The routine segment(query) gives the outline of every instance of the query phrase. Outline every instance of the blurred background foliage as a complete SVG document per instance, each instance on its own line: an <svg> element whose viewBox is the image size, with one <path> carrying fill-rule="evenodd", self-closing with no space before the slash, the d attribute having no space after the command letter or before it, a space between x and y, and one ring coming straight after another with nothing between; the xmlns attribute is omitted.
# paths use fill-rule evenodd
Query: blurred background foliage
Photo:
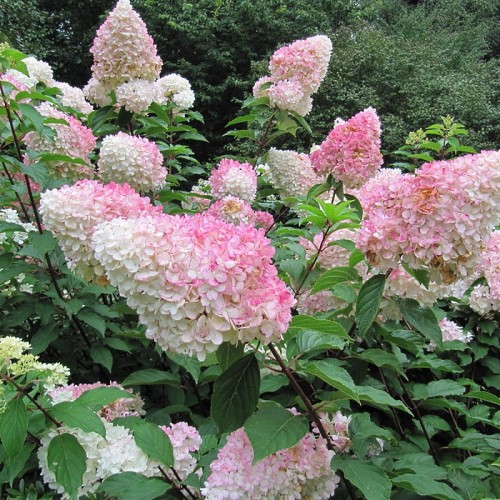
<svg viewBox="0 0 500 500"><path fill-rule="evenodd" d="M395 151L409 130L416 130L444 115L452 115L471 132L469 143L477 149L498 149L500 134L499 82L500 78L500 3L494 0L314 0L192 0L132 0L132 4L142 16L164 62L163 74L176 72L189 79L197 95L196 108L204 115L206 123L204 131L210 142L198 149L198 158L205 161L227 152L238 153L238 145L223 136L226 124L239 109L241 100L250 93L255 80L266 72L268 58L278 46L315 34L327 34L332 38L334 49L329 72L314 100L315 106L308 118L316 135L298 137L306 151L313 142L321 142L337 116L347 118L369 106L375 107L382 118L385 154ZM92 59L88 50L98 27L115 0L0 0L0 39L51 64L57 79L82 87L89 78Z"/></svg>

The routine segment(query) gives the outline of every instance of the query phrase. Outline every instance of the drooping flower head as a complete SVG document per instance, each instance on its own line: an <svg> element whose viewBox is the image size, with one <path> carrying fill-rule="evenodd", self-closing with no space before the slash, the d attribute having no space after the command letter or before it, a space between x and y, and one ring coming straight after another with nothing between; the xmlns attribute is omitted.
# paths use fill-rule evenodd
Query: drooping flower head
<svg viewBox="0 0 500 500"><path fill-rule="evenodd" d="M103 140L98 162L99 172L99 177L105 182L127 183L137 191L156 191L164 185L167 173L163 165L163 157L156 144L148 139L119 132L118 134L106 136Z"/></svg>
<svg viewBox="0 0 500 500"><path fill-rule="evenodd" d="M210 465L211 473L206 482L202 492L207 500L229 500L239 498L252 500L269 499L273 500L303 498L318 500L328 499L333 495L340 479L329 465L335 452L328 450L324 439L308 432L294 447L281 450L253 464L253 449L243 427L229 435L226 443L219 451L216 459Z"/></svg>
<svg viewBox="0 0 500 500"><path fill-rule="evenodd" d="M209 180L213 197L219 200L227 196L234 196L250 203L254 201L257 189L257 175L251 164L247 163L241 163L237 161L229 159L222 159L219 164L212 172Z"/></svg>
<svg viewBox="0 0 500 500"><path fill-rule="evenodd" d="M158 78L161 70L162 62L158 55L154 41L148 33L146 26L138 14L132 7L129 0L119 0L115 8L100 27L90 50L94 57L94 63L92 67L93 77L104 87L112 90L122 83L135 79L154 80Z"/></svg>
<svg viewBox="0 0 500 500"><path fill-rule="evenodd" d="M314 185L323 182L313 169L308 155L289 150L278 150L272 147L268 154L267 160L269 167L269 174L270 180L273 186L280 191L281 196L284 198L288 197L305 196L310 188Z"/></svg>
<svg viewBox="0 0 500 500"><path fill-rule="evenodd" d="M312 104L310 96L317 91L326 74L331 54L332 46L330 39L323 35L319 35L296 41L279 49L273 54L269 66L271 77L264 77L257 81L254 87L254 97L268 96L272 106L296 112L303 116L310 111ZM267 83L271 83L270 87L262 90L261 87Z"/></svg>
<svg viewBox="0 0 500 500"><path fill-rule="evenodd" d="M208 352L214 352L222 342L247 342L258 339L265 343L278 340L287 329L294 300L284 284L277 276L277 272L271 261L274 252L262 229L257 229L245 224L237 226L204 214L193 216L173 216L161 214L128 219L119 218L100 224L93 233L92 246L96 257L104 268L110 281L127 300L128 305L138 312L140 322L147 327L146 336L159 344L164 350L196 356L202 361Z"/></svg>
<svg viewBox="0 0 500 500"><path fill-rule="evenodd" d="M36 108L44 117L66 120L67 124L59 123L51 123L47 125L56 132L55 136L51 138L46 135L42 135L34 131L27 133L24 139L28 148L38 152L45 152L64 155L82 159L90 164L89 156L96 145L96 139L90 129L86 127L77 119L70 115L58 110L48 103L43 103ZM51 167L55 176L69 179L90 178L94 177L94 171L92 167L75 163L62 161L51 162Z"/></svg>
<svg viewBox="0 0 500 500"><path fill-rule="evenodd" d="M104 221L119 217L137 216L143 213L161 213L161 207L152 206L149 199L141 197L127 184L122 185L113 183L104 185L97 181L89 180L82 180L71 186L64 186L59 189L49 190L41 194L40 210L45 228L51 231L58 241L67 259L68 266L87 280L105 281L104 270L94 256L90 244L90 239L96 225Z"/></svg>
<svg viewBox="0 0 500 500"><path fill-rule="evenodd" d="M314 168L317 172L325 176L331 173L335 178L341 181L348 187L358 187L367 181L382 164L383 160L380 150L381 144L380 138L381 130L381 124L374 108L368 108L346 121L335 126L318 149L311 154L311 161Z"/></svg>

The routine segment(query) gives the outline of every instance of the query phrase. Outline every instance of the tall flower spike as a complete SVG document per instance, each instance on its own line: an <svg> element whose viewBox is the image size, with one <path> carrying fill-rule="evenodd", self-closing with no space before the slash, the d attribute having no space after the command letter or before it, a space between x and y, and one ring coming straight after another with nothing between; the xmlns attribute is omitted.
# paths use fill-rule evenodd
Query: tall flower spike
<svg viewBox="0 0 500 500"><path fill-rule="evenodd" d="M381 130L381 124L374 108L368 108L350 118L347 122L339 123L334 127L320 147L311 154L311 161L314 168L317 172L325 176L331 173L335 178L341 181L349 188L358 187L366 182L382 164L383 160L380 150L381 144L380 138Z"/></svg>
<svg viewBox="0 0 500 500"><path fill-rule="evenodd" d="M97 35L90 50L94 57L94 63L92 67L93 77L106 87L113 89L122 83L135 79L141 78L147 80L154 80L159 77L162 65L162 61L158 55L153 39L148 33L146 26L138 14L132 7L129 0L119 0L115 8L97 31Z"/></svg>

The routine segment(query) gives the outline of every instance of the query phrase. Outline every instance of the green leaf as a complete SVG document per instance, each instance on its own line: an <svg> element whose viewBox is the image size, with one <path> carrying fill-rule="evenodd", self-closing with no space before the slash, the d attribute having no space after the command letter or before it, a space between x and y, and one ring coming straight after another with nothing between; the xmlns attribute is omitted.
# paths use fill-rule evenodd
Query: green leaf
<svg viewBox="0 0 500 500"><path fill-rule="evenodd" d="M49 174L47 167L45 165L38 163L28 165L24 165L20 166L21 172L29 177L42 186L42 188L46 186Z"/></svg>
<svg viewBox="0 0 500 500"><path fill-rule="evenodd" d="M51 408L48 408L47 411L53 418L64 423L69 427L78 428L88 433L93 432L105 437L105 430L103 422L96 413L86 406L77 401L71 402L62 402L55 405Z"/></svg>
<svg viewBox="0 0 500 500"><path fill-rule="evenodd" d="M442 333L437 319L434 313L431 309L421 307L417 301L413 299L394 299L400 310L405 320L425 337L433 342L440 347L442 346Z"/></svg>
<svg viewBox="0 0 500 500"><path fill-rule="evenodd" d="M301 330L308 330L316 332L329 334L349 341L353 340L348 335L344 328L338 323L334 321L314 318L306 315L297 315L292 318L288 332L297 333Z"/></svg>
<svg viewBox="0 0 500 500"><path fill-rule="evenodd" d="M338 469L342 471L345 478L361 491L365 500L388 500L391 495L391 491L392 487L391 482L385 472L379 467L369 461L347 458L342 455L335 455L332 460L331 465L333 469Z"/></svg>
<svg viewBox="0 0 500 500"><path fill-rule="evenodd" d="M24 121L30 122L38 133L42 132L44 125L44 118L38 110L29 104L23 103L19 103L18 105L23 117Z"/></svg>
<svg viewBox="0 0 500 500"><path fill-rule="evenodd" d="M133 431L136 444L151 458L169 467L173 467L174 463L173 448L170 440L168 436L161 428L156 425L146 421L144 421L134 427Z"/></svg>
<svg viewBox="0 0 500 500"><path fill-rule="evenodd" d="M401 364L395 355L391 353L385 351L381 349L367 349L361 353L358 357L368 362L373 364L378 367L383 367L390 368L402 375L404 374Z"/></svg>
<svg viewBox="0 0 500 500"><path fill-rule="evenodd" d="M128 391L115 387L96 387L98 388L91 389L84 392L75 400L75 403L85 406L95 411L99 410L104 406L114 402L119 399L125 398L130 398L133 396Z"/></svg>
<svg viewBox="0 0 500 500"><path fill-rule="evenodd" d="M108 477L104 480L97 490L99 492L106 493L112 497L116 497L120 500L152 500L165 493L170 487L168 483L158 478L149 478L134 472L123 472Z"/></svg>
<svg viewBox="0 0 500 500"><path fill-rule="evenodd" d="M19 453L11 458L9 456L5 462L5 467L7 471L8 479L11 486L16 478L24 471L27 463L33 452L35 445L31 444L26 444Z"/></svg>
<svg viewBox="0 0 500 500"><path fill-rule="evenodd" d="M244 425L245 431L252 446L254 453L253 464L269 455L274 453L282 449L286 449L295 445L308 432L309 428L307 420L302 415L295 415L281 406L273 404L260 409L248 418Z"/></svg>
<svg viewBox="0 0 500 500"><path fill-rule="evenodd" d="M123 387L138 385L170 385L179 386L179 378L171 373L153 369L145 369L147 370L138 371L128 376L122 383Z"/></svg>
<svg viewBox="0 0 500 500"><path fill-rule="evenodd" d="M443 379L441 380L431 382L426 385L422 384L415 384L413 390L413 397L418 400L437 397L441 397L457 395L462 395L465 391L465 387L462 385L452 380Z"/></svg>
<svg viewBox="0 0 500 500"><path fill-rule="evenodd" d="M0 437L3 445L9 457L13 458L22 450L27 435L28 419L26 408L21 398L15 398L8 403L3 413L0 413Z"/></svg>
<svg viewBox="0 0 500 500"><path fill-rule="evenodd" d="M355 268L349 267L337 267L325 272L319 277L313 287L311 293L316 293L323 290L330 289L339 283L354 281L359 281L359 275Z"/></svg>
<svg viewBox="0 0 500 500"><path fill-rule="evenodd" d="M103 366L110 372L111 372L113 364L113 358L112 354L108 349L103 346L99 345L93 345L90 350L90 356L94 362Z"/></svg>
<svg viewBox="0 0 500 500"><path fill-rule="evenodd" d="M305 363L301 366L301 370L309 374L314 375L333 387L345 394L348 398L359 402L360 400L358 396L357 388L348 372L334 363L330 362L331 360L322 360Z"/></svg>
<svg viewBox="0 0 500 500"><path fill-rule="evenodd" d="M440 482L434 480L425 474L411 474L407 473L396 477L392 479L393 484L402 488L410 490L415 492L419 495L425 497L435 498L443 500L460 500L463 498L453 491L447 484Z"/></svg>
<svg viewBox="0 0 500 500"><path fill-rule="evenodd" d="M289 382L287 377L285 375L274 373L266 376L262 380L260 386L260 394L270 393L275 392L281 388L287 386Z"/></svg>
<svg viewBox="0 0 500 500"><path fill-rule="evenodd" d="M356 308L355 319L360 335L364 336L372 324L378 314L385 285L386 278L384 274L380 274L370 278L369 280L364 283L359 292Z"/></svg>
<svg viewBox="0 0 500 500"><path fill-rule="evenodd" d="M235 362L225 371L219 376L214 385L214 389L211 404L211 414L212 418L218 427L220 432L230 432L242 426L247 418L251 415L257 404L259 394L260 380L259 366L254 354L252 353L247 355Z"/></svg>
<svg viewBox="0 0 500 500"><path fill-rule="evenodd" d="M394 407L398 409L407 413L412 414L411 412L402 402L395 399L386 392L369 386L358 386L357 388L359 400L378 405L385 407L385 406Z"/></svg>
<svg viewBox="0 0 500 500"><path fill-rule="evenodd" d="M236 345L232 344L228 342L223 342L219 347L216 353L217 359L222 371L228 370L226 369L243 356L244 349L244 345L240 343Z"/></svg>
<svg viewBox="0 0 500 500"><path fill-rule="evenodd" d="M75 498L78 490L82 486L83 476L87 468L86 461L86 454L84 449L73 435L67 434L61 434L53 438L49 444L47 454L48 469L55 473L56 482L63 487L66 492L71 498Z"/></svg>
<svg viewBox="0 0 500 500"><path fill-rule="evenodd" d="M346 343L340 338L338 336L326 333L308 330L300 330L297 336L297 345L300 352L304 353L317 350L327 350L332 349L336 350L343 349Z"/></svg>
<svg viewBox="0 0 500 500"><path fill-rule="evenodd" d="M104 337L106 330L106 324L105 320L94 312L87 309L85 309L78 312L77 317L81 320L86 324L94 328Z"/></svg>
<svg viewBox="0 0 500 500"><path fill-rule="evenodd" d="M488 392L484 391L472 391L464 395L465 397L477 399L495 404L499 406L500 406L500 398Z"/></svg>

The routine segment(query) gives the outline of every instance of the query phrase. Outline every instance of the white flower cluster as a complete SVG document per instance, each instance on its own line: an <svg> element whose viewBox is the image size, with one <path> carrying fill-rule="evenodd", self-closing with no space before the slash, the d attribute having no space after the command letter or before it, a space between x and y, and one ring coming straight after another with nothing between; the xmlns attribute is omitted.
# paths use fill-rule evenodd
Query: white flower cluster
<svg viewBox="0 0 500 500"><path fill-rule="evenodd" d="M155 99L155 83L149 80L139 79L133 79L118 86L115 91L116 99L116 105L119 107L123 107L128 111L136 113L140 113L146 111Z"/></svg>
<svg viewBox="0 0 500 500"><path fill-rule="evenodd" d="M0 234L0 245L4 243L11 238L13 242L18 245L22 245L26 241L28 237L28 233L32 231L36 231L36 227L31 223L23 223L20 218L16 210L9 208L0 209L0 221L3 221L21 226L25 229L25 232L17 231L13 232L11 237L9 237L8 233L2 232Z"/></svg>
<svg viewBox="0 0 500 500"><path fill-rule="evenodd" d="M94 110L93 106L86 100L82 89L69 85L68 83L55 81L54 86L60 89L62 93L61 97L60 95L61 103L65 106L70 107L83 114L87 115Z"/></svg>
<svg viewBox="0 0 500 500"><path fill-rule="evenodd" d="M314 185L322 182L320 177L314 171L308 155L289 150L278 150L272 147L268 155L267 161L269 165L269 174L270 180L274 187L279 190L282 198L301 196L306 195L309 189Z"/></svg>
<svg viewBox="0 0 500 500"><path fill-rule="evenodd" d="M161 104L165 104L172 102L179 110L191 108L194 104L195 96L190 84L188 80L175 73L164 76L155 82L155 101Z"/></svg>
<svg viewBox="0 0 500 500"><path fill-rule="evenodd" d="M137 136L133 136L120 132L118 134L106 136L103 140L98 163L100 178L106 182L128 183L133 188L138 191L157 191L164 185L167 173L163 165L163 157L155 142Z"/></svg>
<svg viewBox="0 0 500 500"><path fill-rule="evenodd" d="M39 60L34 57L28 57L21 60L26 66L28 70L29 76L31 79L36 80L35 84L41 82L48 86L52 86L54 84L53 73L52 69L49 64L43 61Z"/></svg>
<svg viewBox="0 0 500 500"><path fill-rule="evenodd" d="M472 291L469 298L469 304L472 310L473 310L482 316L486 316L490 313L496 311L500 311L500 300L493 298L491 294L490 288L486 285L477 285Z"/></svg>

